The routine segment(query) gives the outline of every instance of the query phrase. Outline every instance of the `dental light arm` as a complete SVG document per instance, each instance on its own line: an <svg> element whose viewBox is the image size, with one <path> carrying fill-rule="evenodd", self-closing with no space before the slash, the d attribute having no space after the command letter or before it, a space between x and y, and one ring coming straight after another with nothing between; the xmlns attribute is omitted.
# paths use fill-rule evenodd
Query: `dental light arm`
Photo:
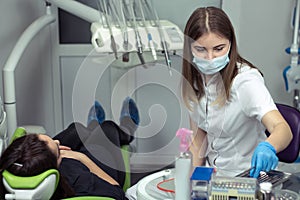
<svg viewBox="0 0 300 200"><path fill-rule="evenodd" d="M98 10L92 8L80 3L73 0L48 0L46 4L47 6L46 11L46 15L41 17L36 20L30 25L27 28L22 34L15 45L10 55L7 60L3 69L3 82L4 104L4 108L6 112L7 120L7 138L10 139L17 126L16 102L15 87L15 78L14 73L19 61L25 50L28 45L35 36L44 28L55 21L55 16L51 14L50 7L50 3L87 21L92 22L99 21L99 15ZM1 130L2 122L0 122L0 132ZM4 142L4 149L6 146Z"/></svg>
<svg viewBox="0 0 300 200"><path fill-rule="evenodd" d="M51 3L56 6L72 14L77 16L86 21L91 23L96 22L98 22L100 17L99 15L99 11L95 9L78 2L74 0L47 0L47 2Z"/></svg>
<svg viewBox="0 0 300 200"><path fill-rule="evenodd" d="M5 110L7 114L7 125L8 137L9 139L17 127L16 105L15 86L15 80L14 73L18 63L26 48L30 42L35 36L38 33L45 27L55 21L55 17L50 14L50 9L47 5L47 14L41 17L35 21L26 29L18 40L13 49L10 55L7 60L3 69L4 103Z"/></svg>

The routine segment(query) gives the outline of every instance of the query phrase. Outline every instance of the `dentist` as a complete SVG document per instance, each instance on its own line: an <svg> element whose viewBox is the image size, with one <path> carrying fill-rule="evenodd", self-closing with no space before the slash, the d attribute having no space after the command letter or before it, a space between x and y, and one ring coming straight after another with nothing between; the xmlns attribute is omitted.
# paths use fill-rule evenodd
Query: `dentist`
<svg viewBox="0 0 300 200"><path fill-rule="evenodd" d="M292 139L292 134L289 126L278 110L264 82L262 74L257 67L239 55L234 30L229 18L223 10L213 7L197 8L188 19L184 32L185 36L184 47L182 73L185 80L182 84L183 99L190 111L191 128L195 133L190 149L193 155L193 166L206 165L214 166L220 175L234 176L250 168L250 176L255 177L259 176L260 171L268 171L275 168L279 163L276 154L286 148ZM266 129L271 133L268 138L265 134Z"/></svg>

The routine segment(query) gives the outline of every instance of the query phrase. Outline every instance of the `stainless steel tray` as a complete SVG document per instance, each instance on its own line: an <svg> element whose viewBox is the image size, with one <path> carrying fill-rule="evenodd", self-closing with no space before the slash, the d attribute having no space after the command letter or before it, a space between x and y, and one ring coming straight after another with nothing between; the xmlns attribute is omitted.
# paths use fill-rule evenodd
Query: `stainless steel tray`
<svg viewBox="0 0 300 200"><path fill-rule="evenodd" d="M283 172L275 170L272 170L268 172L261 172L259 177L257 178L258 182L259 183L266 182L270 182L272 183L274 187L279 185L287 180L288 180L291 175L291 173ZM239 177L249 177L250 179L250 170L252 169L249 169L245 171L238 175L236 176Z"/></svg>

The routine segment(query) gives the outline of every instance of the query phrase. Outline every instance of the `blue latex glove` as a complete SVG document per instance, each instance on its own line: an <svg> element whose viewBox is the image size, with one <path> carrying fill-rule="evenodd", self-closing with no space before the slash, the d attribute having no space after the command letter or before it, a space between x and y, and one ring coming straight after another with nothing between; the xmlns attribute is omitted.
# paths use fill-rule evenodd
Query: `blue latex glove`
<svg viewBox="0 0 300 200"><path fill-rule="evenodd" d="M278 158L276 155L276 151L274 147L268 142L262 142L260 143L259 143L254 152L252 158L251 165L252 169L250 171L250 176L256 178L259 176L261 170L267 172L275 168L278 164Z"/></svg>

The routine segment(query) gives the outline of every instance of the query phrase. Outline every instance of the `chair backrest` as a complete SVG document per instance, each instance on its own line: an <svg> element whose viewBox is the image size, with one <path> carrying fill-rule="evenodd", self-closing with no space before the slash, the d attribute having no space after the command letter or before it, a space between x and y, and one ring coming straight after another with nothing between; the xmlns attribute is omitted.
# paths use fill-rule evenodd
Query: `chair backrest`
<svg viewBox="0 0 300 200"><path fill-rule="evenodd" d="M282 151L277 154L279 161L288 163L292 163L297 160L298 156L299 156L300 136L300 111L295 108L291 106L277 103L276 105L279 111L290 126L293 136L293 138L290 144ZM266 134L269 135L269 134L266 130Z"/></svg>

